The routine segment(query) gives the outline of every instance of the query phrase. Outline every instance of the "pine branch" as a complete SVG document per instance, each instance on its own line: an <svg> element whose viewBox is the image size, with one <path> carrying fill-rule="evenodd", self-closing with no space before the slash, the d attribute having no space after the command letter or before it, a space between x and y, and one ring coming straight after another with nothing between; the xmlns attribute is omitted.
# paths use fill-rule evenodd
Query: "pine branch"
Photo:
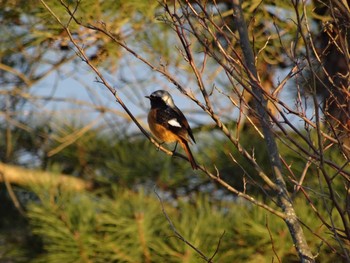
<svg viewBox="0 0 350 263"><path fill-rule="evenodd" d="M28 169L17 166L0 163L0 174L3 176L0 176L0 182L9 182L10 184L14 184L26 187L30 187L32 185L49 184L57 186L76 191L88 190L92 189L92 182L87 181L67 175L62 174L58 174L50 172Z"/></svg>

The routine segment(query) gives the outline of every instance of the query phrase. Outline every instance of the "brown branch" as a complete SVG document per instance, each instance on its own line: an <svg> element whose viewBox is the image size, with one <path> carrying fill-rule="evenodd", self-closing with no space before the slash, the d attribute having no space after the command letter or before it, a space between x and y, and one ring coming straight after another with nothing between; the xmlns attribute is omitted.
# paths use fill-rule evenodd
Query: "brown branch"
<svg viewBox="0 0 350 263"><path fill-rule="evenodd" d="M18 211L22 216L25 216L25 212L22 207L17 197L16 196L15 192L14 192L11 184L9 180L5 174L0 170L0 183L1 181L5 183L5 186L12 201L14 205Z"/></svg>
<svg viewBox="0 0 350 263"><path fill-rule="evenodd" d="M281 263L282 262L280 258L277 253L276 249L275 248L274 241L272 235L272 234L269 227L267 215L266 217L266 223L265 225L268 231L270 239L273 252L277 258L279 263Z"/></svg>
<svg viewBox="0 0 350 263"><path fill-rule="evenodd" d="M213 258L215 257L218 252L220 247L221 241L225 234L225 230L220 237L215 251L212 256L209 260L209 262L212 262Z"/></svg>
<svg viewBox="0 0 350 263"><path fill-rule="evenodd" d="M172 230L175 234L176 237L182 241L187 245L192 248L195 252L199 254L199 256L207 262L209 263L213 263L212 258L213 257L209 258L201 251L191 243L184 238L177 230L167 213L166 213L164 205L162 200L156 190L157 189L154 189L154 193L155 193L161 205L162 211L168 222Z"/></svg>
<svg viewBox="0 0 350 263"><path fill-rule="evenodd" d="M260 207L273 214L284 220L286 219L286 215L284 213L277 210L269 206L262 202L247 194L237 190L225 181L224 180L220 178L220 176L218 172L218 170L216 176L205 167L203 166L199 166L199 169L203 171L205 174L225 188L229 191L244 199L257 206Z"/></svg>
<svg viewBox="0 0 350 263"><path fill-rule="evenodd" d="M192 50L190 47L190 43L185 33L184 26L179 16L174 13L171 13L169 7L168 9L168 5L165 5L165 11L169 14L170 14L178 36L182 44L187 56L187 60L192 70L196 77L199 88L201 91L207 107L210 112L214 112L213 111L212 105L207 92L205 88L202 76L199 71L195 62ZM189 21L191 20L186 20Z"/></svg>
<svg viewBox="0 0 350 263"><path fill-rule="evenodd" d="M3 70L8 72L16 76L22 80L27 86L28 87L30 87L32 85L32 81L28 78L27 77L26 75L19 71L9 66L2 63L0 63L0 70Z"/></svg>

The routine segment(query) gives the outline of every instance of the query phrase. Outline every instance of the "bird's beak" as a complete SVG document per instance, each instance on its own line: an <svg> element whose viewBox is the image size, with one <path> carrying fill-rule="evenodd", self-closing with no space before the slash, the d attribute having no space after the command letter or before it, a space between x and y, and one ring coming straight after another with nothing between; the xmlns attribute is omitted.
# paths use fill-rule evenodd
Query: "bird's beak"
<svg viewBox="0 0 350 263"><path fill-rule="evenodd" d="M150 99L150 96L146 96L144 97Z"/></svg>

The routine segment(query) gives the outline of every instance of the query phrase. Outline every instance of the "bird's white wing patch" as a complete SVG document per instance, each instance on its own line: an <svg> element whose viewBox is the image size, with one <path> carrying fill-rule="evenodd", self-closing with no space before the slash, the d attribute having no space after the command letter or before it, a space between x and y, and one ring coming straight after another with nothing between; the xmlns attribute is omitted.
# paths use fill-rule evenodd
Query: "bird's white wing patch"
<svg viewBox="0 0 350 263"><path fill-rule="evenodd" d="M182 127L178 121L174 118L174 119L169 120L168 123L170 125L174 127L180 127L181 128Z"/></svg>

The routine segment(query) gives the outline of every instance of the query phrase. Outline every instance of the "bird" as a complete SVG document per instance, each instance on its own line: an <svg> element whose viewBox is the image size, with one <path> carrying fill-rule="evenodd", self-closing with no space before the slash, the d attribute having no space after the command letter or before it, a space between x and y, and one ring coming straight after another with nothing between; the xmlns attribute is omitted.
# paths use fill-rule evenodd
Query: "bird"
<svg viewBox="0 0 350 263"><path fill-rule="evenodd" d="M196 142L189 124L185 116L175 104L173 99L169 92L162 90L157 90L152 93L148 96L144 96L150 100L151 108L148 114L148 121L149 127L153 135L159 139L163 143L171 143L176 142L174 153L178 142L182 148L183 148L191 164L193 170L198 169L197 164L189 147L189 143Z"/></svg>

